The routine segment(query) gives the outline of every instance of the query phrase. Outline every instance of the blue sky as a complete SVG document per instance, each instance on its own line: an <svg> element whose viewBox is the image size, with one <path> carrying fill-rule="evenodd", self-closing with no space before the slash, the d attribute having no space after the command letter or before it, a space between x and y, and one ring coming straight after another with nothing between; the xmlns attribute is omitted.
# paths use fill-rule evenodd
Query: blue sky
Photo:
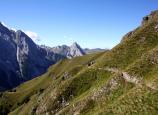
<svg viewBox="0 0 158 115"><path fill-rule="evenodd" d="M1 0L0 5L0 21L4 22L7 26L11 28L20 29L27 32L35 37L39 37L40 41L35 42L39 44L44 44L50 46L55 46L65 44L69 45L75 41L79 43L82 47L87 48L85 47L92 48L111 48L118 44L121 39L123 35L140 25L143 16L147 15L152 11L158 9L158 0Z"/></svg>

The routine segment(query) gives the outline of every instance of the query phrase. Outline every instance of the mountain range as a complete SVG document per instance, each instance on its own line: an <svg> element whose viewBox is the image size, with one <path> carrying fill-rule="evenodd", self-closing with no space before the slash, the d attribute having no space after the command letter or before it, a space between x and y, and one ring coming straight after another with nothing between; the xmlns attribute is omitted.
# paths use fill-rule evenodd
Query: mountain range
<svg viewBox="0 0 158 115"><path fill-rule="evenodd" d="M52 47L52 48L42 45L41 46L34 43L31 38L27 36L24 32L20 30L16 31L10 29L1 23L0 24L0 53L1 51L0 58L0 91L1 91L12 88L20 84L21 83L43 74L47 70L50 65L54 64L60 60L66 58L72 58L77 56L81 56L86 55L84 51L77 43L73 43L70 47L65 45L56 47Z"/></svg>
<svg viewBox="0 0 158 115"><path fill-rule="evenodd" d="M71 59L78 56L82 56L87 54L91 54L94 53L107 51L109 49L94 48L95 49L85 48L81 48L79 44L75 42L70 46L65 45L54 47L50 47L43 45L39 46L45 49L49 52L54 52L54 53L62 55L68 58L69 59Z"/></svg>
<svg viewBox="0 0 158 115"><path fill-rule="evenodd" d="M74 50L70 50L68 51L63 48L60 47L48 49L43 51L58 49L56 53L60 52L60 49L66 51L62 54L71 59L64 59L53 65L42 75L24 83L17 87L11 90L0 93L0 114L5 115L7 114L12 115L157 115L158 113L158 42L158 11L154 11L149 15L145 16L140 26L134 30L128 33L124 36L119 44L110 50L85 55L72 58ZM14 60L14 53L4 54L5 58L7 54L13 57L9 60ZM28 54L28 50L24 51L19 54ZM14 52L13 44L12 44L7 46L11 48ZM22 49L28 45L24 45L19 48ZM72 46L76 46L75 42ZM6 40L9 37L5 37ZM78 52L80 48L79 49L75 52ZM6 51L6 53L10 50ZM3 69L3 65L1 68Z"/></svg>
<svg viewBox="0 0 158 115"><path fill-rule="evenodd" d="M52 52L48 52L44 49L35 44L25 33L19 30L15 32L16 31L11 30L6 27L1 23L0 24L0 53L1 51L0 60L0 86L1 90L3 90L14 87L18 85L22 82L32 79L34 77L38 76L46 71L47 68L51 65L55 63L59 60L64 58L65 57L60 55Z"/></svg>
<svg viewBox="0 0 158 115"><path fill-rule="evenodd" d="M53 52L57 54L59 54L66 57L70 59L74 57L81 56L85 55L87 53L84 52L84 48L83 50L75 41L71 46L64 45L55 47L51 47L43 46L44 45L40 46L45 49L49 52Z"/></svg>

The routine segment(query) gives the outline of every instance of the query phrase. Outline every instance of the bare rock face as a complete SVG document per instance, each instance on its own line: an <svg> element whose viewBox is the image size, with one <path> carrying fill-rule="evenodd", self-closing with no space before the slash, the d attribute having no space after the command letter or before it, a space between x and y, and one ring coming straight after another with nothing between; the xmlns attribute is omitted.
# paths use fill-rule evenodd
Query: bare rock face
<svg viewBox="0 0 158 115"><path fill-rule="evenodd" d="M51 65L55 63L61 59L65 58L65 57L58 54L56 54L53 52L49 52L45 49L40 47L33 42L32 39L27 36L24 32L20 31L20 30L15 32L15 31L9 29L2 24L0 23L0 69L0 86L3 90L12 88L18 85L23 82L31 79L40 75L45 72L47 68Z"/></svg>
<svg viewBox="0 0 158 115"><path fill-rule="evenodd" d="M68 53L70 49L71 48L65 45L61 45L63 46L60 46L49 48L49 50L55 53L60 54L64 56L68 57Z"/></svg>
<svg viewBox="0 0 158 115"><path fill-rule="evenodd" d="M21 31L17 31L16 33L17 47L17 60L19 64L21 76L26 80L39 75L39 73L41 73L45 72L45 68L46 68L51 64L53 64L54 63L50 61L45 58L46 54L44 54L32 40L26 36L26 34Z"/></svg>
<svg viewBox="0 0 158 115"><path fill-rule="evenodd" d="M19 74L20 74L18 70L19 70L19 68L16 56L17 47L15 41L14 43L15 37L15 33L11 31L8 28L4 27L0 22L0 84L1 90L6 90L4 89L10 88L15 85L19 84L20 80L20 78L18 78Z"/></svg>
<svg viewBox="0 0 158 115"><path fill-rule="evenodd" d="M73 57L81 56L85 55L85 53L81 47L75 42L76 43L73 43L70 47L70 52L69 55L70 53L70 58Z"/></svg>

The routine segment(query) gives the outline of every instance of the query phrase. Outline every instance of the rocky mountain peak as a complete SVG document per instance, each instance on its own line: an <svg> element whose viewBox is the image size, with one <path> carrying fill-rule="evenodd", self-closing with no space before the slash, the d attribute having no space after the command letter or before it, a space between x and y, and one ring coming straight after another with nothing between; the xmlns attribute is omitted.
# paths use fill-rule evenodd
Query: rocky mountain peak
<svg viewBox="0 0 158 115"><path fill-rule="evenodd" d="M82 49L80 45L76 42L75 42L69 47L72 48L76 48L81 50Z"/></svg>
<svg viewBox="0 0 158 115"><path fill-rule="evenodd" d="M75 42L70 46L65 45L54 47L52 47L52 51L55 53L60 54L64 56L65 56L70 59L74 57L81 56L85 55L84 51L77 42Z"/></svg>
<svg viewBox="0 0 158 115"><path fill-rule="evenodd" d="M74 42L70 47L70 53L72 57L80 56L85 55L85 52L84 51L77 42Z"/></svg>
<svg viewBox="0 0 158 115"><path fill-rule="evenodd" d="M77 47L80 45L76 42L75 42L70 46Z"/></svg>
<svg viewBox="0 0 158 115"><path fill-rule="evenodd" d="M154 11L153 10L150 14L144 17L143 18L142 25L144 25L148 24L148 23L153 21L153 20L158 22L157 19L158 21L158 10Z"/></svg>

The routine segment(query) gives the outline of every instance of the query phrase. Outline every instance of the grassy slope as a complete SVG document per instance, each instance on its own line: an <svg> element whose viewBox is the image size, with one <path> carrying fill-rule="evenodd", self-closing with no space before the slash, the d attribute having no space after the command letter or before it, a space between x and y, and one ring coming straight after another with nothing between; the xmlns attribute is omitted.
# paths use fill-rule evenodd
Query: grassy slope
<svg viewBox="0 0 158 115"><path fill-rule="evenodd" d="M46 74L44 74L44 75L38 78L35 78L35 79L25 83L16 88L16 92L11 92L13 91L6 92L2 94L0 101L1 112L3 111L3 107L4 107L10 111L10 110L14 110L17 107L23 104L24 103L28 102L30 100L30 96L35 95L33 94L38 93L42 90L48 87L51 82L51 78L49 76L48 78Z"/></svg>
<svg viewBox="0 0 158 115"><path fill-rule="evenodd" d="M25 106L27 105L26 103L32 102L29 100L32 100L32 96L34 96L34 101L43 91L44 90L52 86L49 84L55 84L55 85L59 83L63 80L63 76L65 72L67 72L72 76L81 70L85 67L87 68L87 64L98 57L99 56L103 54L103 52L100 53L97 53L88 55L81 57L77 57L71 60L64 60L53 66L48 69L48 72L40 77L36 78L21 85L15 89L16 91L17 92L11 91L10 91L3 93L0 99L0 104L1 114L6 112L2 112L4 111L8 112L14 110L16 111L14 112L18 112L18 109L21 110L21 107L25 105Z"/></svg>
<svg viewBox="0 0 158 115"><path fill-rule="evenodd" d="M130 83L123 79L121 74L117 74L98 68L112 67L120 69L126 71L131 75L138 77L142 77L145 83L153 83L157 88L158 78L157 80L158 71L158 32L155 28L156 25L158 25L158 12L154 12L149 20L145 22L142 26L136 29L131 35L124 38L121 43L111 50L105 53L98 53L75 58L71 60L63 60L57 64L49 68L47 73L40 77L30 81L16 88L16 92L6 92L0 97L1 110L10 110L12 115L33 114L43 114L47 113L54 114L56 113L65 115L70 114L77 114L79 113L84 115L87 114L89 115L94 114L137 114L158 114L157 102L158 104L158 90L154 90L149 88L144 85L138 85ZM88 67L87 64L93 61L95 62L92 66Z"/></svg>
<svg viewBox="0 0 158 115"><path fill-rule="evenodd" d="M158 92L156 91L154 91L144 86L142 87L136 87L131 90L127 93L120 97L113 103L109 105L101 112L97 113L98 114L116 115L125 115L123 114L130 115L148 115L156 115L158 112Z"/></svg>

